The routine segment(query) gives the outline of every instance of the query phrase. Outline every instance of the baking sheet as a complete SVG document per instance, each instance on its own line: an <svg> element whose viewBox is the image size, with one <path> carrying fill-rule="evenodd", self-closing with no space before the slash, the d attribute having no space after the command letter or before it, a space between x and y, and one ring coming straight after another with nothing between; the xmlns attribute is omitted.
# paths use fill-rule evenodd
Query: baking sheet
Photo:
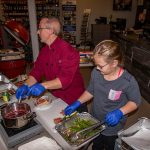
<svg viewBox="0 0 150 150"><path fill-rule="evenodd" d="M150 130L145 128L144 128L140 130L134 135L129 137L122 137L122 140L132 147L133 148L137 150L150 150Z"/></svg>
<svg viewBox="0 0 150 150"><path fill-rule="evenodd" d="M84 143L85 145L88 141L88 140L98 135L100 132L104 130L104 128L97 130L92 134L92 129L88 136L82 136L81 134L81 136L78 140L74 141L71 141L71 135L76 133L78 131L71 130L69 129L74 128L78 128L78 130L81 128L82 128L80 122L81 124L82 120L84 120L90 123L92 127L94 125L95 125L99 123L100 122L88 113L86 112L82 112L84 113L79 113L74 116L68 120L66 120L66 121L56 125L56 129L59 133L64 139L65 140L72 146L76 146L76 147ZM77 121L79 124L78 126L76 123ZM88 127L90 127L89 125ZM83 123L82 124L83 126Z"/></svg>

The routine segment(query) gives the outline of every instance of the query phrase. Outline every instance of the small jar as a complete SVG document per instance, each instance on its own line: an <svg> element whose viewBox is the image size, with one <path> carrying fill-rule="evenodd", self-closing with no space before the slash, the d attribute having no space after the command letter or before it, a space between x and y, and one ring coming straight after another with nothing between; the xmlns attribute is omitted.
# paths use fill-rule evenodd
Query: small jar
<svg viewBox="0 0 150 150"><path fill-rule="evenodd" d="M2 94L2 98L5 103L6 103L10 100L10 96L8 92L3 92Z"/></svg>

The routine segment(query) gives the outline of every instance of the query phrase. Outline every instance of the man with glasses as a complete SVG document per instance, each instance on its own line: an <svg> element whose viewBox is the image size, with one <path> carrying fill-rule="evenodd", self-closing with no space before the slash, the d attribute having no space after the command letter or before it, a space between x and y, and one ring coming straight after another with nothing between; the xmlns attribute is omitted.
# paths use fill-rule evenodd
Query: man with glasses
<svg viewBox="0 0 150 150"><path fill-rule="evenodd" d="M58 36L60 32L61 26L59 20L56 18L42 18L39 24L39 27L37 32L39 36L42 43L45 43L45 45L41 50L36 61L35 60L34 66L30 73L28 78L23 86L22 86L17 90L16 95L17 99L23 99L27 97L28 96L38 96L42 94L47 90L51 90L49 91L55 96L60 98L66 102L67 104L71 104L83 93L84 89L84 84L79 68L79 63L80 59L79 52L68 43L62 39ZM87 109L86 105L82 105L79 110L87 111ZM43 78L47 79L45 80L47 81L42 81Z"/></svg>

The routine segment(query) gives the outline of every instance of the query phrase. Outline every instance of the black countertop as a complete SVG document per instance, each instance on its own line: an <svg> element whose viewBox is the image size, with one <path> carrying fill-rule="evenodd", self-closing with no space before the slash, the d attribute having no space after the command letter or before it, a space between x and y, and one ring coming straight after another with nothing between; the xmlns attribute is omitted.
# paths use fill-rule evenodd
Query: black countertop
<svg viewBox="0 0 150 150"><path fill-rule="evenodd" d="M139 35L138 35L134 33L127 33L126 35L121 32L115 31L111 31L111 33L119 37L119 38L131 43L135 46L136 46L150 52L150 40L147 39L143 37L144 38L139 38Z"/></svg>
<svg viewBox="0 0 150 150"><path fill-rule="evenodd" d="M123 34L122 32L111 31L111 37L114 41L115 40L120 43L125 53L125 55L127 59L128 60L126 64L125 64L127 69L134 75L137 80L139 84L142 96L150 103L150 94L149 96L150 90L150 40L147 39L143 37L144 38L139 38L139 35L132 33Z"/></svg>

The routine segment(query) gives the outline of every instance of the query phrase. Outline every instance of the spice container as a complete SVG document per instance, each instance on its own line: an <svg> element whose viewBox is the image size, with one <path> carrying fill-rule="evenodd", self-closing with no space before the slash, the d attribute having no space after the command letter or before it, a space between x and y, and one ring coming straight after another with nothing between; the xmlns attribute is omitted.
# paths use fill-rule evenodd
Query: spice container
<svg viewBox="0 0 150 150"><path fill-rule="evenodd" d="M6 103L10 100L10 96L8 92L3 92L2 94L2 98L5 103Z"/></svg>

